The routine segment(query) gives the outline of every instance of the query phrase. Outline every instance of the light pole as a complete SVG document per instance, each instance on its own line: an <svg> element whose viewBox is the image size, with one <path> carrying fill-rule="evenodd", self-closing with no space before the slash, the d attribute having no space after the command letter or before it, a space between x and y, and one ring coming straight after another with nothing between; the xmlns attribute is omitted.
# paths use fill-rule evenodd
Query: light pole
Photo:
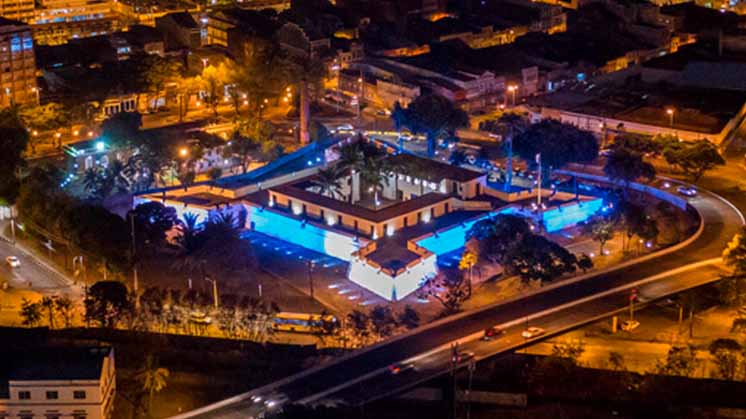
<svg viewBox="0 0 746 419"><path fill-rule="evenodd" d="M37 87L33 87L30 91L34 92L36 96L37 106L40 106L40 91L41 89Z"/></svg>
<svg viewBox="0 0 746 419"><path fill-rule="evenodd" d="M201 59L203 66L203 71L204 71L208 63L209 59L207 58L203 58Z"/></svg>
<svg viewBox="0 0 746 419"><path fill-rule="evenodd" d="M313 261L309 260L307 263L307 275L309 283L310 296L313 300L314 298L314 288L313 277L312 273L315 265Z"/></svg>
<svg viewBox="0 0 746 419"><path fill-rule="evenodd" d="M512 107L515 107L516 103L516 91L518 88L518 86L516 85L509 85L508 87L508 91L511 93L512 97Z"/></svg>
<svg viewBox="0 0 746 419"><path fill-rule="evenodd" d="M669 117L669 121L671 129L673 130L674 122L674 117L675 111L673 108L670 108L666 109L666 113L667 113Z"/></svg>

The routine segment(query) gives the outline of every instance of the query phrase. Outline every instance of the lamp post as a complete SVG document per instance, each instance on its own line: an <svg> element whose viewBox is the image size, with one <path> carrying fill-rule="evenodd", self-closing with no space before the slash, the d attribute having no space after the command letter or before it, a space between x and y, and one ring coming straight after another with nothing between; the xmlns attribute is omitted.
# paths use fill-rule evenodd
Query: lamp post
<svg viewBox="0 0 746 419"><path fill-rule="evenodd" d="M138 280L137 261L135 253L136 251L136 241L134 217L134 212L129 214L130 221L131 247L131 261L133 268L133 290L135 294L135 307L139 309L139 285Z"/></svg>
<svg viewBox="0 0 746 419"><path fill-rule="evenodd" d="M516 85L509 85L508 87L508 91L511 93L512 97L512 107L515 107L516 103L516 91L518 88L518 86Z"/></svg>
<svg viewBox="0 0 746 419"><path fill-rule="evenodd" d="M32 87L31 91L34 92L36 96L37 106L40 106L40 91L41 89L37 87Z"/></svg>
<svg viewBox="0 0 746 419"><path fill-rule="evenodd" d="M673 130L674 120L674 116L675 112L673 108L668 108L667 110L666 108L666 112L669 116L669 120L670 126Z"/></svg>
<svg viewBox="0 0 746 419"><path fill-rule="evenodd" d="M205 276L204 279L212 284L213 298L214 308L217 309L219 308L219 301L217 284L217 280L213 279L212 280L209 276Z"/></svg>

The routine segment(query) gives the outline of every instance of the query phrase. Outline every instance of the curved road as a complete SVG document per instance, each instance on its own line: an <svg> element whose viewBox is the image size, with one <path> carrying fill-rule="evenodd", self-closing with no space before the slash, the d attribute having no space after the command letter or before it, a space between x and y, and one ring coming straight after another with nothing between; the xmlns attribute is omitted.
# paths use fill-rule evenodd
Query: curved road
<svg viewBox="0 0 746 419"><path fill-rule="evenodd" d="M739 211L729 203L706 191L701 191L700 195L688 201L703 217L703 229L700 235L685 247L666 254L605 272L600 272L543 289L532 294L433 323L422 329L386 341L343 357L333 362L295 375L242 395L177 416L177 418L244 418L256 416L267 409L266 400L271 398L276 402L328 403L340 402L355 405L371 401L401 391L450 369L450 343L460 340L462 349L473 351L477 359L516 349L529 343L519 336L527 323L545 328L547 332L542 338L602 318L626 308L631 287L636 287L643 302L716 280L723 271L718 259L727 242L742 229L743 219ZM507 330L504 336L491 342L483 342L478 339L483 330L494 325L500 325ZM415 368L394 375L388 372L388 366L403 361L414 362ZM252 401L259 395L263 401Z"/></svg>

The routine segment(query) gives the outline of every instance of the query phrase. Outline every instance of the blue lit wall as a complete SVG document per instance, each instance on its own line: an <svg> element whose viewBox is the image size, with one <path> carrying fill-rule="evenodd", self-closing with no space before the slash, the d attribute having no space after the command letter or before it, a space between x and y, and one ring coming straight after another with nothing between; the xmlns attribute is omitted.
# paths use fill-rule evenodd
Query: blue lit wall
<svg viewBox="0 0 746 419"><path fill-rule="evenodd" d="M529 217L529 213L523 214L515 207L507 207L497 211L438 232L421 240L417 244L438 255L442 255L464 247L466 234L473 224L495 214L517 214ZM549 232L554 232L569 227L586 220L601 209L604 200L598 199L567 205L561 208L554 208L543 212L544 228Z"/></svg>
<svg viewBox="0 0 746 419"><path fill-rule="evenodd" d="M573 226L578 223L588 219L601 209L604 201L600 198L592 200L565 206L560 208L553 208L543 213L544 226L547 232L554 232L569 227Z"/></svg>
<svg viewBox="0 0 746 419"><path fill-rule="evenodd" d="M255 230L262 233L300 246L317 252L325 254L347 261L351 261L351 254L357 251L361 243L356 241L352 237L317 227L308 223L304 225L302 221L274 212L268 209L263 210L249 205L248 210L248 222L253 224Z"/></svg>

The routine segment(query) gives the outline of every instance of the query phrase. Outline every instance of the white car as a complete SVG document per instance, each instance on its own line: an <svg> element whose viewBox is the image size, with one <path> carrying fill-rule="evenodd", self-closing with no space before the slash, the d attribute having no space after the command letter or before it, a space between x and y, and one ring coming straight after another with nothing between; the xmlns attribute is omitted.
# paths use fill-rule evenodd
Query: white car
<svg viewBox="0 0 746 419"><path fill-rule="evenodd" d="M352 125L348 124L343 124L338 126L337 127L337 131L340 132L350 131L354 131L354 127Z"/></svg>
<svg viewBox="0 0 746 419"><path fill-rule="evenodd" d="M622 323L620 327L620 328L625 331L632 331L639 327L640 326L640 322L635 320L627 320L623 322Z"/></svg>
<svg viewBox="0 0 746 419"><path fill-rule="evenodd" d="M536 337L544 334L545 330L541 328L537 327L530 327L528 328L522 332L522 337L526 339L528 339Z"/></svg>
<svg viewBox="0 0 746 419"><path fill-rule="evenodd" d="M20 267L20 260L15 256L10 256L6 257L6 262L11 268L15 268Z"/></svg>
<svg viewBox="0 0 746 419"><path fill-rule="evenodd" d="M693 197L697 195L697 190L693 187L685 186L681 186L677 188L677 192L688 197Z"/></svg>
<svg viewBox="0 0 746 419"><path fill-rule="evenodd" d="M273 394L268 396L264 402L267 409L277 409L282 407L282 405L286 403L289 399L286 395L282 394Z"/></svg>

